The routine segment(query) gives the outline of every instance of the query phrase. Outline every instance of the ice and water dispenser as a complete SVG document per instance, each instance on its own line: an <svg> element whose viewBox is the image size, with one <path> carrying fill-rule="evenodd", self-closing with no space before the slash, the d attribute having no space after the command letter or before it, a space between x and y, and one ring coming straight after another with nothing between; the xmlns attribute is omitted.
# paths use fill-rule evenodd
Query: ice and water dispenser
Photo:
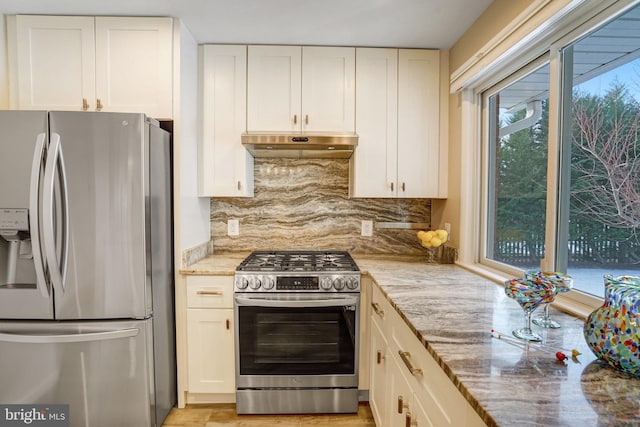
<svg viewBox="0 0 640 427"><path fill-rule="evenodd" d="M0 287L9 288L36 288L36 280L31 243L29 223L29 213L28 209L5 208L0 208Z"/></svg>

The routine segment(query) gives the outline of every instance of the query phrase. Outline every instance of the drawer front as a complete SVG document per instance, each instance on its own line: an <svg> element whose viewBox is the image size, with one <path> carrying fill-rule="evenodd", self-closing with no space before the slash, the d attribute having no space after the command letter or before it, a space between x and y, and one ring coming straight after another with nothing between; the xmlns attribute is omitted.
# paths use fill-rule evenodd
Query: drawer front
<svg viewBox="0 0 640 427"><path fill-rule="evenodd" d="M233 276L188 276L186 280L187 292L187 308L233 308Z"/></svg>
<svg viewBox="0 0 640 427"><path fill-rule="evenodd" d="M392 330L391 351L398 362L417 398L424 407L433 425L444 426L459 426L464 425L466 411L462 409L469 405L436 361L428 352L424 346L405 323L400 319L392 324ZM410 373L413 368L415 373Z"/></svg>

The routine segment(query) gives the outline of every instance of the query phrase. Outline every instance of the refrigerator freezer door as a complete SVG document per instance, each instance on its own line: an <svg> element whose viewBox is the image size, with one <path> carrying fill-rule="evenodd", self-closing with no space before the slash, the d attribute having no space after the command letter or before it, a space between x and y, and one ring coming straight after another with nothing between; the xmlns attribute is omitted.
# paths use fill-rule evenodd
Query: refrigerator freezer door
<svg viewBox="0 0 640 427"><path fill-rule="evenodd" d="M48 124L46 112L0 111L0 315L0 319L53 319L53 299L46 282L40 247L40 209L38 184L44 172L44 153L46 149Z"/></svg>
<svg viewBox="0 0 640 427"><path fill-rule="evenodd" d="M11 387L0 387L0 402L12 404L69 404L70 426L155 426L155 414L152 403L153 395L151 344L150 339L152 320L135 321L47 323L37 322L0 322L0 346L3 362L0 366L0 383Z"/></svg>
<svg viewBox="0 0 640 427"><path fill-rule="evenodd" d="M147 252L148 220L145 205L148 194L148 136L144 114L53 112L49 114L51 135L60 135L60 150L63 155L66 187L55 196L54 208L57 212L67 206L68 211L56 215L56 227L53 233L56 237L57 257L48 250L48 260L57 264L62 276L66 275L63 285L55 289L55 319L90 319L147 318L151 312L151 300L148 257ZM54 189L59 189L65 185L59 178ZM69 226L67 231L64 226L65 221Z"/></svg>

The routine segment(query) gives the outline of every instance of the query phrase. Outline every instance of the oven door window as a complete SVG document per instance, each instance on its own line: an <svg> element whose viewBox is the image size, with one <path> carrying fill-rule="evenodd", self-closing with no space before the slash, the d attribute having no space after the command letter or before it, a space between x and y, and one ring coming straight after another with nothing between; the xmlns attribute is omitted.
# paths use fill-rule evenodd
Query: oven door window
<svg viewBox="0 0 640 427"><path fill-rule="evenodd" d="M286 308L239 306L239 335L240 375L311 375L334 374L354 374L355 368L356 347L355 342L357 322L356 311L353 306L345 306L313 308Z"/></svg>

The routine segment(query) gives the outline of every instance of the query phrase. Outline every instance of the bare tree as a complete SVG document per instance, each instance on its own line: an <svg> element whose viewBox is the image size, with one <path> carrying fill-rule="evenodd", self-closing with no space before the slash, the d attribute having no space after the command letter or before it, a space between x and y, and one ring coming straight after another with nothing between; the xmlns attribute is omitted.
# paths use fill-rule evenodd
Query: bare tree
<svg viewBox="0 0 640 427"><path fill-rule="evenodd" d="M640 121L640 109L635 101L625 102L625 91L623 87L612 89L605 97L574 97L574 118L573 148L578 150L572 159L573 179L577 182L572 182L572 200L581 213L611 227L630 229L636 234L640 228L640 143L639 139Z"/></svg>

